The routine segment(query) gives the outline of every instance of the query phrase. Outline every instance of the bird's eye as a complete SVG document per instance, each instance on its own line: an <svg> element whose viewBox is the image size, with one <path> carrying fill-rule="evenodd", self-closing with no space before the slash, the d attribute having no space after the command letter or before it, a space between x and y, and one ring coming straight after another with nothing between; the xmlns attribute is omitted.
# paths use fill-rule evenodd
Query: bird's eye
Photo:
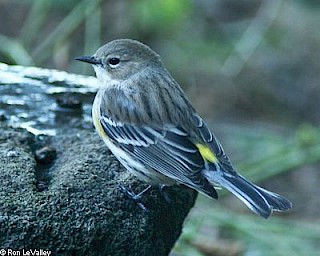
<svg viewBox="0 0 320 256"><path fill-rule="evenodd" d="M110 58L108 61L110 67L113 68L114 68L119 65L120 61L120 59L115 57L114 58Z"/></svg>

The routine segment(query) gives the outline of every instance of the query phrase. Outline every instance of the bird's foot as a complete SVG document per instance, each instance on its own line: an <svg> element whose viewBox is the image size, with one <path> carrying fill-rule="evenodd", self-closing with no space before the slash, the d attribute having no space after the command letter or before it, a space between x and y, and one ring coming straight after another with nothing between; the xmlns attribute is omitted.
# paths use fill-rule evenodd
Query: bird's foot
<svg viewBox="0 0 320 256"><path fill-rule="evenodd" d="M148 211L148 210L141 201L142 195L149 191L152 187L153 186L149 185L143 190L137 194L136 193L132 191L131 186L129 186L129 189L122 185L120 185L120 188L122 192L123 192L131 199L144 211Z"/></svg>
<svg viewBox="0 0 320 256"><path fill-rule="evenodd" d="M160 193L163 197L167 203L171 203L171 200L168 194L165 190L168 186L164 184L159 184L158 188Z"/></svg>

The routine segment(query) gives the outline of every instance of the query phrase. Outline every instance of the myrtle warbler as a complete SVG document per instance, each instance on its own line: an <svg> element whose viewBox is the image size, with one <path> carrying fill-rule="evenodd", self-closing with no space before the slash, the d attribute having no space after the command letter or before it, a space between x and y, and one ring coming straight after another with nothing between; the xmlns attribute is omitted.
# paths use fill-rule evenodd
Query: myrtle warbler
<svg viewBox="0 0 320 256"><path fill-rule="evenodd" d="M205 122L197 113L178 84L164 67L158 54L144 44L134 40L126 39L118 39L110 42L98 49L93 56L83 56L75 59L92 64L99 82L100 88L94 100L92 112L94 125L99 134L114 155L126 168L148 184L158 184L171 185L175 183L182 184L214 198L218 197L214 186L218 185L224 187L240 199L254 212L265 218L269 217L272 211L285 211L292 207L291 202L278 194L268 191L251 183L235 171L228 157L216 137L208 128Z"/></svg>

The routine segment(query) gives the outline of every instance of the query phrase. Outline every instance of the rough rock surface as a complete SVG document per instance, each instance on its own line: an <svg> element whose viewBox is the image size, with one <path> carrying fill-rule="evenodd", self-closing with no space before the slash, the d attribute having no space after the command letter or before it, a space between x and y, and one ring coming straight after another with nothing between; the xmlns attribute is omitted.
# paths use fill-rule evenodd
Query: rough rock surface
<svg viewBox="0 0 320 256"><path fill-rule="evenodd" d="M65 131L59 131L55 137L35 136L22 129L14 129L0 123L0 248L10 248L15 250L30 249L39 249L50 250L53 255L100 255L129 256L138 255L159 256L168 254L181 233L183 222L196 198L196 192L182 186L176 186L165 189L171 202L167 202L157 189L153 189L142 196L143 204L149 210L145 211L135 202L119 189L120 184L137 192L142 191L146 186L129 175L112 155L94 131L82 129L69 129ZM41 161L37 161L36 152L46 152L46 148L50 149L47 163L41 155Z"/></svg>

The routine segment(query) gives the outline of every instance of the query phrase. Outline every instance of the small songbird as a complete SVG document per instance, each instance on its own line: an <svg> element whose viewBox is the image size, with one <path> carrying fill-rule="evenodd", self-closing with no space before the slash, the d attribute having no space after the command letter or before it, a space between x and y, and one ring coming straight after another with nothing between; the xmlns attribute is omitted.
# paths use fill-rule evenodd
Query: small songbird
<svg viewBox="0 0 320 256"><path fill-rule="evenodd" d="M75 59L92 64L98 80L100 88L95 98L92 110L93 120L96 130L114 155L125 167L140 179L151 185L164 185L183 184L213 198L219 198L214 186L224 187L240 199L254 212L265 218L269 217L272 211L285 211L292 207L291 202L284 197L253 184L237 173L216 137L208 128L205 122L197 113L178 84L162 64L160 56L144 44L134 40L126 39L118 39L110 42L99 48L93 56L83 56Z"/></svg>

